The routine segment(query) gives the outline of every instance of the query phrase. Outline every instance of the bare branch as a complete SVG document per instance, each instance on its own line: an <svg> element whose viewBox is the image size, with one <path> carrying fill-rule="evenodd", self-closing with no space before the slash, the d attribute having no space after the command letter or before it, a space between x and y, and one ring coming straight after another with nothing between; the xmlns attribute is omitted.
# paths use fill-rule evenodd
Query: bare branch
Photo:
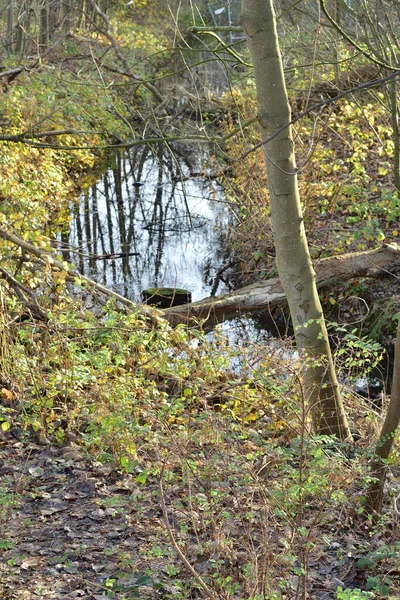
<svg viewBox="0 0 400 600"><path fill-rule="evenodd" d="M166 505L164 492L162 484L162 480L163 468L158 478L159 485L159 489L163 518L171 544L173 546L179 557L187 569L196 580L200 586L201 590L207 594L207 598L211 600L217 600L217 596L196 571L182 551L176 541L170 525Z"/></svg>
<svg viewBox="0 0 400 600"><path fill-rule="evenodd" d="M86 145L58 145L56 144L36 142L31 139L29 139L24 135L0 135L0 141L11 143L23 143L35 148L49 148L59 150L64 150L68 151L75 150L97 150L131 148L136 146L145 144L162 143L193 141L208 143L215 141L223 141L225 138L213 139L207 136L202 135L194 136L163 136L151 138L144 138L129 142L124 142L112 144ZM39 138L39 134L34 136Z"/></svg>
<svg viewBox="0 0 400 600"><path fill-rule="evenodd" d="M25 71L25 67L21 67L23 66L19 67L5 71L0 73L0 78L15 76L24 71Z"/></svg>
<svg viewBox="0 0 400 600"><path fill-rule="evenodd" d="M0 277L5 280L16 295L21 303L32 313L37 317L43 321L48 322L48 315L41 309L36 300L36 299L31 291L19 282L9 273L3 268L0 268ZM27 297L31 299L30 302Z"/></svg>
<svg viewBox="0 0 400 600"><path fill-rule="evenodd" d="M70 128L69 129L59 130L54 130L44 131L36 133L27 133L23 135L23 140L28 139L44 137L51 137L65 135L88 135L101 134L101 132L86 130L77 130Z"/></svg>
<svg viewBox="0 0 400 600"><path fill-rule="evenodd" d="M128 61L121 51L120 47L111 32L111 26L107 15L101 11L97 4L94 0L89 0L96 14L101 17L107 27L102 32L110 42L117 56L124 66L127 72L134 79L139 83L144 86L161 102L163 101L163 97L156 87L144 79L136 75L132 70Z"/></svg>
<svg viewBox="0 0 400 600"><path fill-rule="evenodd" d="M375 57L372 53L366 50L359 46L355 40L351 38L333 18L328 11L326 5L325 0L319 0L321 8L324 14L328 20L333 26L341 35L344 39L350 43L356 50L362 54L372 62L381 67L390 70L399 72L400 70L399 68L384 62Z"/></svg>
<svg viewBox="0 0 400 600"><path fill-rule="evenodd" d="M187 30L191 33L198 33L221 32L233 32L244 33L243 26L235 26L229 25L231 26L215 26L211 27L205 26L192 26ZM245 41L245 38L242 39Z"/></svg>
<svg viewBox="0 0 400 600"><path fill-rule="evenodd" d="M139 306L130 300L81 274L74 268L69 266L68 264L57 259L54 255L27 242L18 236L0 228L0 238L8 241L20 247L28 253L37 257L45 264L49 264L60 270L67 272L69 276L75 277L85 282L98 291L107 296L115 299L134 310L138 310L141 314L155 323L159 320L162 313L158 313L153 309L143 306Z"/></svg>

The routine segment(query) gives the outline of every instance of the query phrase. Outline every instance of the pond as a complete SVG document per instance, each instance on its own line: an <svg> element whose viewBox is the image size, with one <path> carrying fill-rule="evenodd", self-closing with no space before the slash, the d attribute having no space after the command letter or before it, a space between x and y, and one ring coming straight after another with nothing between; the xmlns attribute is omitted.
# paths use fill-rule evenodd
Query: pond
<svg viewBox="0 0 400 600"><path fill-rule="evenodd" d="M179 161L161 149L155 154L145 147L126 153L116 153L108 167L98 181L82 194L78 201L72 204L70 228L59 237L64 260L76 265L81 273L136 302L142 302L142 290L153 287L175 287L190 290L193 301L228 291L221 274L231 261L231 252L227 243L227 233L234 225L235 219L232 204L226 200L223 189L209 174L201 172L202 166L208 162L209 156L203 147L195 154L181 156ZM270 336L265 323L252 316L243 316L220 326L232 345L242 346L261 342Z"/></svg>
<svg viewBox="0 0 400 600"><path fill-rule="evenodd" d="M224 192L210 172L203 169L209 162L209 149L191 144L190 150L183 145L176 145L173 155L166 146L138 147L126 153L116 151L102 177L81 196L78 202L71 204L71 229L61 235L64 259L76 265L82 273L136 302L141 302L143 289L156 287L184 288L191 292L193 301L228 291L221 276L231 259L230 250L226 241L228 230L235 225L235 216L231 205L224 196ZM196 91L196 82L201 81L203 86L207 85L216 97L221 97L228 87L229 77L219 64L206 61L191 72L186 81L181 75L167 80L163 93L173 95L179 104L180 98L191 107L187 90ZM222 325L232 344L245 345L268 341L268 345L275 344L270 337L278 334L268 315L243 317ZM370 382L375 383L375 375L372 382L367 378L363 384L369 394ZM192 107L196 116L197 104Z"/></svg>
<svg viewBox="0 0 400 600"><path fill-rule="evenodd" d="M193 301L228 291L219 275L230 259L225 238L234 218L233 210L212 173L204 171L204 165L210 165L210 148L191 142L190 146L176 142L172 151L167 145L157 144L138 146L127 152L115 151L103 176L71 206L71 228L62 237L64 258L78 267L81 272L134 301L142 301L142 291L148 288L159 287L183 288L190 291ZM198 121L200 111L221 109L219 99L230 89L231 65L228 53L224 63L216 59L214 52L208 46L209 39L191 39L195 46L173 59L173 74L157 82L161 94L172 101L182 115L176 126L198 131L202 123ZM190 63L192 68L184 69Z"/></svg>
<svg viewBox="0 0 400 600"><path fill-rule="evenodd" d="M178 160L160 147L154 155L149 148L145 147L127 154L115 153L111 165L96 184L91 186L72 207L70 232L63 236L65 258L76 264L81 272L132 300L141 301L141 292L148 287L175 287L189 289L193 301L225 291L223 283L215 279L224 257L222 241L232 215L219 185L201 172L203 157L199 151L194 158Z"/></svg>
<svg viewBox="0 0 400 600"><path fill-rule="evenodd" d="M72 204L70 230L62 236L64 259L77 265L81 272L135 302L142 302L142 291L151 287L170 287L185 288L191 292L193 301L228 291L219 275L231 258L226 242L226 232L234 223L234 213L220 186L200 169L208 157L204 151L179 159L159 148L155 155L147 148L141 148L127 154L115 153L111 164L98 181L82 194L78 202ZM268 314L242 317L222 324L222 330L230 345L244 349L268 341L269 351L287 354L286 346L274 339L278 332L271 324ZM384 366L382 376L372 372L371 377L351 383L359 393L373 397L380 394L388 369ZM231 365L234 370L241 370L240 357L237 363Z"/></svg>

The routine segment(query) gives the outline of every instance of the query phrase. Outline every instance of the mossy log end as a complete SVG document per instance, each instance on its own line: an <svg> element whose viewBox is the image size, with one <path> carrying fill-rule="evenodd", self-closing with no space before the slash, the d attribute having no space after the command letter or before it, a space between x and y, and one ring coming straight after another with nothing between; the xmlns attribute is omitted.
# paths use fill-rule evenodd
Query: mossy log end
<svg viewBox="0 0 400 600"><path fill-rule="evenodd" d="M162 310L154 309L145 305L138 305L100 284L78 273L77 269L69 267L67 270L69 275L80 278L99 292L115 299L130 309L138 310L155 325L164 317L172 325L194 321L202 320L207 327L211 327L216 323L239 316L244 313L260 310L272 309L286 304L286 300L279 278L262 281L221 296L206 298L200 301ZM341 255L319 260L314 265L318 288L329 287L354 278L390 275L392 269L400 268L400 245L384 245L378 249ZM66 270L66 265L51 254L27 242L18 236L0 228L0 238L17 245L27 252L36 256L48 264L50 259L53 267L62 270Z"/></svg>
<svg viewBox="0 0 400 600"><path fill-rule="evenodd" d="M165 287L151 287L142 291L142 297L146 304L154 305L159 308L163 309L190 303L192 296L190 291L185 289Z"/></svg>
<svg viewBox="0 0 400 600"><path fill-rule="evenodd" d="M286 304L286 298L279 278L264 280L221 296L211 297L192 303L164 310L164 317L173 325L194 320L202 320L209 328L215 324L241 315L248 312L277 308ZM378 249L352 253L326 258L315 262L314 266L318 289L335 285L359 277L371 277L390 274L391 269L400 267L400 247L396 245L385 245Z"/></svg>

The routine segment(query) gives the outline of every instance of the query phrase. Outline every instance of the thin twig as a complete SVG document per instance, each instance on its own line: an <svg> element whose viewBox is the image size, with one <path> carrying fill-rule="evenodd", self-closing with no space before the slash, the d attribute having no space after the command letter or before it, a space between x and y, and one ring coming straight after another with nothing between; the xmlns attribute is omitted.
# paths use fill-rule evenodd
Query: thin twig
<svg viewBox="0 0 400 600"><path fill-rule="evenodd" d="M174 536L169 520L165 501L165 497L162 482L162 477L165 465L163 464L161 471L158 477L159 488L161 505L164 523L171 543L184 565L196 580L203 591L211 600L217 600L218 596L214 592L204 581L191 564L177 543Z"/></svg>
<svg viewBox="0 0 400 600"><path fill-rule="evenodd" d="M34 314L43 321L47 322L49 318L47 314L41 309L36 300L32 292L15 279L10 273L3 268L0 268L0 277L6 280L9 285L14 291L19 300L26 306L26 308ZM30 302L26 297L27 295L31 300Z"/></svg>
<svg viewBox="0 0 400 600"><path fill-rule="evenodd" d="M130 300L100 284L81 274L73 267L69 266L67 262L62 262L50 253L27 242L18 236L0 228L0 238L17 245L30 254L36 256L45 264L50 265L61 271L66 271L69 276L75 277L81 280L97 290L101 293L118 301L134 310L136 310L141 314L150 320L153 324L157 324L164 313L143 306L139 306Z"/></svg>
<svg viewBox="0 0 400 600"><path fill-rule="evenodd" d="M160 103L164 99L162 95L155 86L150 83L133 72L128 61L123 54L114 36L112 35L110 22L106 14L102 11L94 0L89 0L91 5L96 13L98 14L105 23L106 29L100 30L110 42L117 56L129 74L134 79L140 84L145 86L155 97Z"/></svg>

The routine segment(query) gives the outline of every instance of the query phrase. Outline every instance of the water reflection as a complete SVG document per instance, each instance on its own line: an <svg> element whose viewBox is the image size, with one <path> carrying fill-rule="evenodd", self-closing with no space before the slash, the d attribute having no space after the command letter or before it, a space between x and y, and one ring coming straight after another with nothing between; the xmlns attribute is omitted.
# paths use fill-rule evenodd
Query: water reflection
<svg viewBox="0 0 400 600"><path fill-rule="evenodd" d="M211 272L217 272L220 267L220 240L228 220L221 190L203 177L191 178L189 167L182 161L178 162L171 154L166 154L160 147L154 156L149 148L142 148L127 155L116 153L113 159L113 163L100 180L83 194L79 203L73 204L70 233L63 234L64 258L76 264L83 273L134 300L139 300L141 290L154 286L186 288L191 291L194 301L210 295L213 285L212 277L204 281L203 273L205 264L211 263ZM221 284L214 292L219 293L223 291Z"/></svg>

